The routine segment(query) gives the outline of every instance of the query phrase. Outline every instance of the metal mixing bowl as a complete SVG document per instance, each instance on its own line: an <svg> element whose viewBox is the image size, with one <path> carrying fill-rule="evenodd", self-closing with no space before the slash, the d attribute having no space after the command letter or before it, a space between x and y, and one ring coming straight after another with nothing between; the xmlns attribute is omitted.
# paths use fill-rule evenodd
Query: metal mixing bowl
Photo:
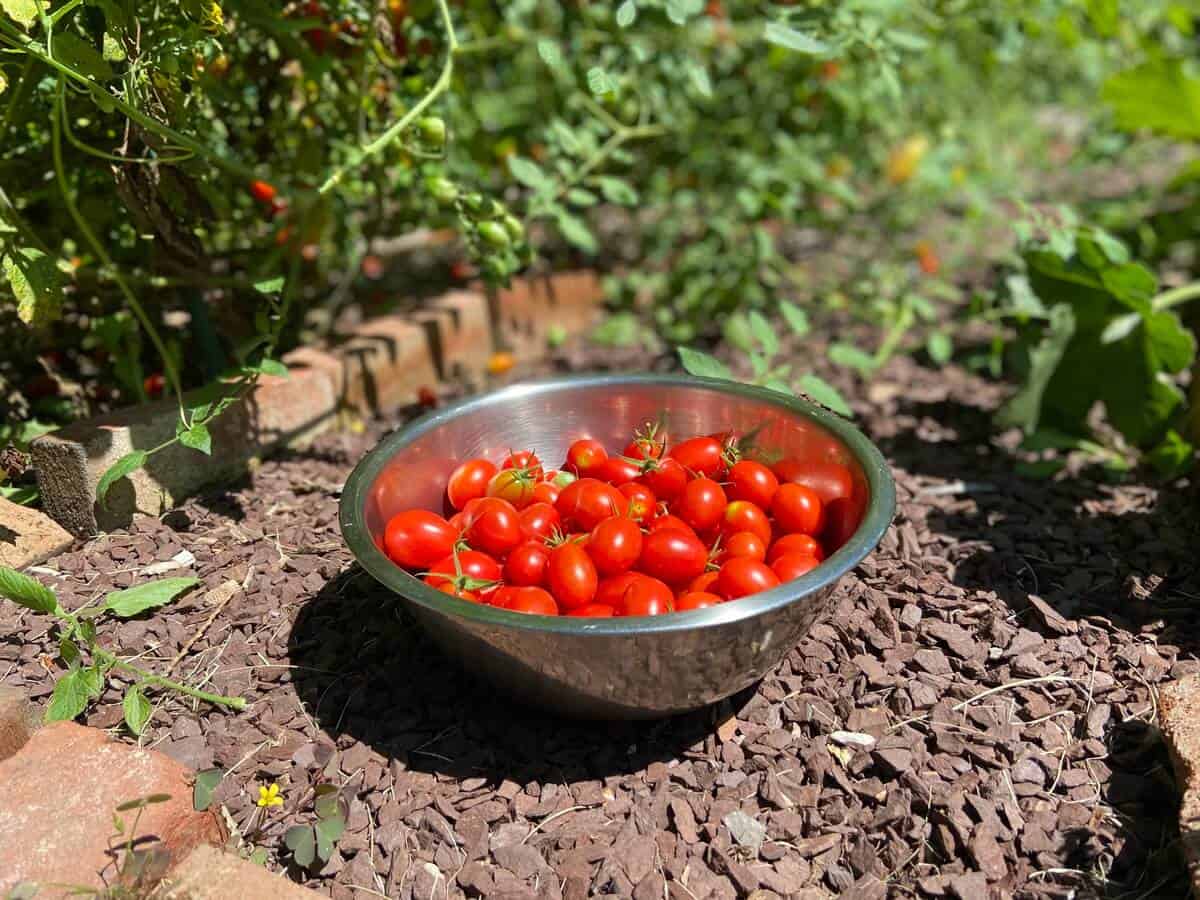
<svg viewBox="0 0 1200 900"><path fill-rule="evenodd" d="M806 401L767 390L724 381L667 375L589 375L522 383L435 410L385 438L358 464L345 485L340 504L341 529L354 556L374 578L397 593L444 651L494 685L531 703L577 718L653 718L699 708L747 688L776 666L826 608L835 583L875 548L895 513L894 483L881 452L849 422ZM570 443L583 435L597 438L610 448L623 446L637 427L664 418L669 434L690 436L721 431L756 432L756 446L788 456L840 454L870 498L855 535L813 572L769 591L712 608L660 616L606 619L530 616L461 600L437 591L393 564L379 549L388 517L407 508L421 507L443 512L446 479L457 464L476 455L498 460L511 449L534 449L549 467L560 463Z"/></svg>

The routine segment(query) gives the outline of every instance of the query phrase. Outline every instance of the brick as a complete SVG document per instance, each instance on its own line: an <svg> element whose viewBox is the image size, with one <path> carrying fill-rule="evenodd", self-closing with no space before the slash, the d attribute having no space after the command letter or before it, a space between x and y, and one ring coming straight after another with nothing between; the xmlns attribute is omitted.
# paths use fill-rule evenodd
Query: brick
<svg viewBox="0 0 1200 900"><path fill-rule="evenodd" d="M334 381L327 372L316 368L299 368L289 372L289 377L263 375L244 402L251 435L250 445L258 455L279 446L304 444L334 423L340 399Z"/></svg>
<svg viewBox="0 0 1200 900"><path fill-rule="evenodd" d="M224 840L216 815L193 810L189 770L160 753L108 741L104 732L67 722L56 722L39 729L18 753L0 763L0 878L0 896L20 881L79 885L99 889L115 881L122 849L130 839L156 838L173 860L183 860L195 846ZM168 801L146 806L133 830L135 811L121 812L127 832L113 838L113 814L120 804L158 793L171 795Z"/></svg>
<svg viewBox="0 0 1200 900"><path fill-rule="evenodd" d="M160 886L155 896L167 900L268 900L316 900L320 895L270 872L264 868L210 846L202 846L192 851L184 861L171 872Z"/></svg>
<svg viewBox="0 0 1200 900"><path fill-rule="evenodd" d="M340 398L345 391L345 373L342 363L334 354L311 347L302 347L289 352L282 357L282 362L293 372L298 369L314 369L325 373L333 387L334 394Z"/></svg>
<svg viewBox="0 0 1200 900"><path fill-rule="evenodd" d="M23 691L10 687L0 685L0 761L9 758L25 745L38 726L36 711Z"/></svg>
<svg viewBox="0 0 1200 900"><path fill-rule="evenodd" d="M18 569L41 562L50 556L70 546L73 542L73 536L40 510L18 505L0 497L0 566Z"/></svg>
<svg viewBox="0 0 1200 900"><path fill-rule="evenodd" d="M484 382L488 358L494 348L492 329L487 300L482 294L470 291L454 291L439 297L432 305L434 310L447 312L449 317L443 336L444 378L476 386Z"/></svg>
<svg viewBox="0 0 1200 900"><path fill-rule="evenodd" d="M551 325L562 326L570 337L586 334L597 323L603 304L603 293L599 278L590 270L546 275L535 275L514 279L510 287L492 292L489 296L490 312L498 343L522 355L542 355L546 347L547 331Z"/></svg>
<svg viewBox="0 0 1200 900"><path fill-rule="evenodd" d="M439 379L434 355L425 328L401 316L385 316L366 322L355 330L352 337L337 349L346 373L344 398L346 405L364 414L381 414L415 402L420 387L435 387Z"/></svg>
<svg viewBox="0 0 1200 900"><path fill-rule="evenodd" d="M1200 675L1193 675L1171 684L1161 690L1159 698L1160 727L1169 749L1183 797L1180 812L1180 827L1181 841L1192 881L1193 896L1200 900Z"/></svg>
<svg viewBox="0 0 1200 900"><path fill-rule="evenodd" d="M589 332L599 319L603 306L604 297L601 282L595 272L586 270L554 274L550 281L549 301L552 320L558 322L572 335L580 335Z"/></svg>

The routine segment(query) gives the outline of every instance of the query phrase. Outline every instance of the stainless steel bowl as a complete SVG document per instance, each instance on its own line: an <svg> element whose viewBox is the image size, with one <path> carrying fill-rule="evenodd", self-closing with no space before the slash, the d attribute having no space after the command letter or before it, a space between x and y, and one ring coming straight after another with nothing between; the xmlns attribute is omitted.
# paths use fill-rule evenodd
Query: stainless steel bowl
<svg viewBox="0 0 1200 900"><path fill-rule="evenodd" d="M666 375L589 375L522 383L431 412L387 437L358 464L346 483L340 503L341 530L356 559L378 581L395 591L445 652L498 687L530 703L578 718L653 718L699 708L747 688L775 667L825 609L836 582L875 548L892 519L895 504L894 483L881 452L849 422L810 403L772 391L723 381ZM610 447L623 445L638 426L662 417L670 434L691 436L719 431L757 432L756 444L766 450L803 458L818 452L840 454L869 496L862 521L851 539L811 573L766 592L708 609L655 617L600 619L530 616L460 600L434 590L393 564L380 549L386 521L396 512L418 506L443 512L444 485L454 466L479 454L496 460L510 449L535 449L548 466L560 463L570 443L581 436L595 437Z"/></svg>

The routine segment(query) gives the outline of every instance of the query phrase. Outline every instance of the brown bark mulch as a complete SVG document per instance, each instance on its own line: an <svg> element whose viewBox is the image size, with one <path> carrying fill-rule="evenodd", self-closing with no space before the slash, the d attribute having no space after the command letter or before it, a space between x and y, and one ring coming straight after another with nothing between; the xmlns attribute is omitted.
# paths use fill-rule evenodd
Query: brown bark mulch
<svg viewBox="0 0 1200 900"><path fill-rule="evenodd" d="M278 780L287 801L251 839L272 850L271 865L335 897L537 896L730 897L1180 897L1186 893L1175 818L1177 795L1156 725L1156 687L1199 666L1196 491L1190 486L1109 485L1089 476L1037 482L1014 475L1010 442L992 437L987 419L999 391L955 369L934 372L895 360L858 405L860 422L892 460L899 482L899 515L879 550L839 587L835 609L761 685L714 709L663 722L613 725L563 722L515 707L443 659L387 594L353 566L336 527L337 491L353 464L384 430L324 435L312 448L266 462L243 483L193 500L160 520L147 519L48 561L44 573L68 606L141 580L156 562L199 575L210 589L234 580L238 590L191 596L144 619L104 626L112 644L160 672L187 646L173 676L251 700L248 712L235 714L162 696L145 742L196 768L233 768L216 795L240 828L252 821L257 786ZM288 825L312 821L312 788L323 781L338 784L349 803L348 829L331 861L313 877L287 867L281 836ZM0 680L45 698L53 683L45 664L55 651L41 618L0 607ZM120 730L120 692L111 688L87 715L88 724Z"/></svg>

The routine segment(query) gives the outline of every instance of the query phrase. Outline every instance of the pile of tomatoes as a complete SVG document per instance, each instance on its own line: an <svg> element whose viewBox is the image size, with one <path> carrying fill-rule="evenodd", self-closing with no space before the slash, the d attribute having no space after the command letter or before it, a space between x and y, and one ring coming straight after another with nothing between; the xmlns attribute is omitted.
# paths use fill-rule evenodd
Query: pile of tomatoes
<svg viewBox="0 0 1200 900"><path fill-rule="evenodd" d="M617 455L592 438L575 440L560 470L546 469L532 450L512 452L498 464L480 457L463 462L451 474L445 491L449 518L425 509L409 509L390 518L381 547L392 560L443 593L522 613L595 617L654 615L706 608L767 590L808 573L853 533L861 517L865 492L846 465L831 460L786 458L770 465L750 457L745 440L731 434L700 435L669 445L659 427L648 425Z"/></svg>

